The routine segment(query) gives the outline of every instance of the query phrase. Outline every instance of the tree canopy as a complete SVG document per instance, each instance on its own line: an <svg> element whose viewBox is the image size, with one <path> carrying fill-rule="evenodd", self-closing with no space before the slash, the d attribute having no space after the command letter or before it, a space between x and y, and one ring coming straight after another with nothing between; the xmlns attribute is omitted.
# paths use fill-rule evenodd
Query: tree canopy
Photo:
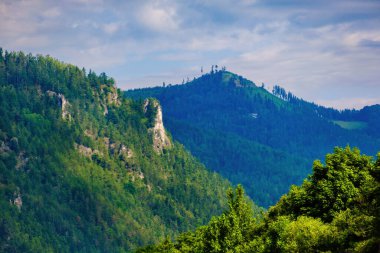
<svg viewBox="0 0 380 253"><path fill-rule="evenodd" d="M238 185L234 195L230 189L227 193L229 208L221 216L213 217L208 225L199 228L193 232L183 233L173 242L167 240L158 245L142 249L136 252L377 252L380 248L379 220L380 216L379 207L380 207L379 190L380 185L379 174L380 152L375 162L371 157L360 154L359 150L347 148L336 148L333 153L326 156L325 164L315 160L312 175L300 186L293 186L288 193L264 215L264 219L254 220L252 212L244 199L242 187Z"/></svg>

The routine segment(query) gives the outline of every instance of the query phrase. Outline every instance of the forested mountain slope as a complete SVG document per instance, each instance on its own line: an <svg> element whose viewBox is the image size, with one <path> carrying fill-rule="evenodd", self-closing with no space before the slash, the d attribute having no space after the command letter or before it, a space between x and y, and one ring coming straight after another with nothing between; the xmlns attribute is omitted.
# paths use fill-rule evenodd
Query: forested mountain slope
<svg viewBox="0 0 380 253"><path fill-rule="evenodd" d="M291 92L287 92L282 88L278 86L274 86L272 92L276 96L294 106L302 107L306 111L313 112L318 115L341 127L342 128L350 130L358 130L376 138L380 138L380 133L378 130L380 127L380 104L376 104L371 106L366 106L360 110L353 109L337 110L332 108L328 108L318 105L314 103L308 102L295 96Z"/></svg>
<svg viewBox="0 0 380 253"><path fill-rule="evenodd" d="M50 57L27 55L21 52L4 52L0 50L0 252L124 252L139 246L155 243L166 236L172 236L207 222L212 215L219 214L226 202L224 195L229 183L218 175L210 172L184 149L182 145L172 140L163 127L159 102L153 99L136 102L122 97L120 90L115 88L113 79L103 73L99 75L56 60Z"/></svg>
<svg viewBox="0 0 380 253"><path fill-rule="evenodd" d="M300 184L309 173L313 159L322 158L324 154L336 146L355 145L368 154L374 155L380 148L379 126L380 106L367 107L360 111L339 111L319 106L299 99L277 86L272 93L242 77L226 71L214 71L183 85L172 85L126 91L125 96L134 98L156 97L162 105L165 123L175 138L182 143L209 168L220 173L235 183L242 183L255 202L266 207L275 203L289 188L291 184Z"/></svg>

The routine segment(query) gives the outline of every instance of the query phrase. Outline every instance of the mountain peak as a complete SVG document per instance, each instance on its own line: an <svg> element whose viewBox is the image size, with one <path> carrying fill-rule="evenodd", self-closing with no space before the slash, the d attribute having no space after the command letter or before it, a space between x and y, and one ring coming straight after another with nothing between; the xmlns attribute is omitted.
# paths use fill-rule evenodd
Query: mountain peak
<svg viewBox="0 0 380 253"><path fill-rule="evenodd" d="M207 73L199 77L188 83L191 83L206 82L210 83L210 81L215 84L227 85L231 85L235 87L257 87L255 83L235 73L224 70L221 70L217 71L213 71L209 73Z"/></svg>
<svg viewBox="0 0 380 253"><path fill-rule="evenodd" d="M153 96L159 100L163 108L165 124L175 138L183 144L208 167L224 175L234 183L242 183L251 197L262 206L266 207L274 203L293 184L301 183L310 171L304 170L312 163L312 159L319 158L337 145L343 146L347 144L360 147L363 151L369 154L374 154L380 144L378 130L380 125L371 107L362 113L354 111L346 111L342 112L307 102L276 85L272 93L267 91L264 87L258 87L252 82L234 73L226 71L215 71L206 74L188 83L164 88L159 87L127 91L125 96L142 99Z"/></svg>

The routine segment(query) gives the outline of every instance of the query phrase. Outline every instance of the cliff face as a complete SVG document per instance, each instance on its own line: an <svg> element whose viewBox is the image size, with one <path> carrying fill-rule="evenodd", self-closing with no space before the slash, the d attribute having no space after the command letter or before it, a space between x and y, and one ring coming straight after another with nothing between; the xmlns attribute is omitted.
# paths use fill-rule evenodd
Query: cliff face
<svg viewBox="0 0 380 253"><path fill-rule="evenodd" d="M106 115L108 114L108 107L111 105L121 106L121 102L118 93L117 88L113 86L107 85L101 85L100 89L100 93L99 95L101 98L100 104L102 105L104 111L103 114Z"/></svg>
<svg viewBox="0 0 380 253"><path fill-rule="evenodd" d="M59 104L61 108L62 114L61 112L62 119L71 121L71 115L69 111L70 104L63 94L57 93L53 91L48 90L47 93L50 97L58 97L59 101Z"/></svg>
<svg viewBox="0 0 380 253"><path fill-rule="evenodd" d="M159 153L165 148L169 148L173 145L172 144L169 138L166 133L163 122L162 115L162 109L158 101L153 99L146 99L144 103L144 113L152 113L147 110L151 110L155 111L154 121L153 126L148 130L152 133L153 137L153 147L156 152Z"/></svg>

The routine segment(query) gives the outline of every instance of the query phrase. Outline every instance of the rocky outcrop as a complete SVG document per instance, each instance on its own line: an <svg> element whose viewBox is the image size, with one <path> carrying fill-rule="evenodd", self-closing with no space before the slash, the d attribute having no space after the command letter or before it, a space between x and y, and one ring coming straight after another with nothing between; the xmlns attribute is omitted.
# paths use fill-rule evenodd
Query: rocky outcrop
<svg viewBox="0 0 380 253"><path fill-rule="evenodd" d="M119 99L118 92L117 93L117 88L113 87L111 87L111 91L107 93L107 103L109 104L113 104L120 105L121 103Z"/></svg>
<svg viewBox="0 0 380 253"><path fill-rule="evenodd" d="M156 112L154 119L153 127L152 127L148 130L152 133L153 139L153 146L154 150L158 153L161 153L164 148L170 148L172 145L170 140L166 133L163 122L162 115L162 109L158 101L153 99L146 99L144 102L144 113L148 113L149 107L155 110Z"/></svg>
<svg viewBox="0 0 380 253"><path fill-rule="evenodd" d="M27 157L25 157L25 152L20 152L17 158L16 159L16 164L15 169L21 169L25 167L29 160L29 158Z"/></svg>
<svg viewBox="0 0 380 253"><path fill-rule="evenodd" d="M16 198L12 201L11 199L10 202L10 203L15 205L18 209L20 212L23 204L22 199L22 198L20 193L18 193Z"/></svg>
<svg viewBox="0 0 380 253"><path fill-rule="evenodd" d="M99 150L88 147L81 144L75 143L75 147L79 152L80 153L85 156L90 157L94 154L103 154L104 156L104 152L108 152L111 155L118 155L120 159L126 161L129 159L133 158L135 155L132 149L124 144L120 142L115 142L111 139L108 137L98 137L92 130L86 129L84 131L84 135L90 138L102 146L106 149L101 148L99 152Z"/></svg>
<svg viewBox="0 0 380 253"><path fill-rule="evenodd" d="M130 169L129 168L128 173L132 182L136 181L136 179L143 180L145 178L144 174L141 170L137 171L135 171Z"/></svg>
<svg viewBox="0 0 380 253"><path fill-rule="evenodd" d="M95 140L96 136L95 133L94 133L90 130L89 129L85 129L84 131L84 135L91 138L91 139Z"/></svg>
<svg viewBox="0 0 380 253"><path fill-rule="evenodd" d="M104 116L108 114L108 107L106 105L102 105L104 110L103 113Z"/></svg>
<svg viewBox="0 0 380 253"><path fill-rule="evenodd" d="M61 117L62 115L62 119L66 119L70 121L71 120L71 116L68 110L68 109L70 105L66 98L65 98L63 94L58 94L58 98L60 99L60 103L62 112Z"/></svg>
<svg viewBox="0 0 380 253"><path fill-rule="evenodd" d="M92 149L89 147L87 147L83 145L75 143L75 145L74 143L76 149L77 149L79 153L83 155L83 156L90 157L95 154L101 154L99 150L93 149Z"/></svg>
<svg viewBox="0 0 380 253"><path fill-rule="evenodd" d="M103 114L106 115L108 114L108 105L113 105L120 106L121 104L121 102L119 96L118 91L116 87L106 85L102 85L100 89L101 97L102 95L103 99L101 102L101 106L103 107Z"/></svg>
<svg viewBox="0 0 380 253"><path fill-rule="evenodd" d="M119 152L119 156L124 156L129 159L133 157L134 155L133 151L125 146L125 145L122 144L120 147Z"/></svg>
<svg viewBox="0 0 380 253"><path fill-rule="evenodd" d="M0 154L9 152L11 150L9 146L3 141L1 141L0 144Z"/></svg>
<svg viewBox="0 0 380 253"><path fill-rule="evenodd" d="M68 101L63 94L57 93L53 91L48 90L47 93L50 97L58 97L59 101L59 105L60 105L62 113L61 114L62 119L71 121L71 115L69 112L70 103Z"/></svg>

